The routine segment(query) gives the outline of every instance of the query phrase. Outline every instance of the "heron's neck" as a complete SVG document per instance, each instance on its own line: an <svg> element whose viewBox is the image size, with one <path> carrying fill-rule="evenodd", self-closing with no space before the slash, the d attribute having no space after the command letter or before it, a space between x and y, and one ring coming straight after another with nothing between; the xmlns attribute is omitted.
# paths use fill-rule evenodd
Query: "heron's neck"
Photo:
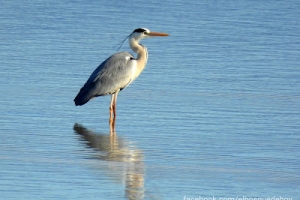
<svg viewBox="0 0 300 200"><path fill-rule="evenodd" d="M148 55L147 48L137 42L140 42L132 38L129 42L130 42L130 46L133 51L137 53L137 59L136 57L137 65L137 72L136 77L142 72L145 67L147 63Z"/></svg>

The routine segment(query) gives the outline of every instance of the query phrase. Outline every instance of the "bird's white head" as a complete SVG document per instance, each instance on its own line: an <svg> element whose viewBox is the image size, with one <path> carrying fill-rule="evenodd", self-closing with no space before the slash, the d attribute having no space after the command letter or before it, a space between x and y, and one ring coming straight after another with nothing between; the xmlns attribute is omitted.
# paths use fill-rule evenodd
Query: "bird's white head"
<svg viewBox="0 0 300 200"><path fill-rule="evenodd" d="M131 38L129 39L133 39L137 41L141 40L141 39L150 37L155 36L166 36L170 35L166 33L152 32L148 29L146 28L138 28L134 30L129 37Z"/></svg>

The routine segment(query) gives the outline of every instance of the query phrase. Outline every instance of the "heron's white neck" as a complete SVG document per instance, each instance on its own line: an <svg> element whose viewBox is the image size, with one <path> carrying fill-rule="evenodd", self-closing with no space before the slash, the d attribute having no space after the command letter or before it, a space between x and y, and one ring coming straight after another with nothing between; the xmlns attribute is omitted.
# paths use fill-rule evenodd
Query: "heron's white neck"
<svg viewBox="0 0 300 200"><path fill-rule="evenodd" d="M145 67L147 63L148 55L147 48L139 44L139 40L134 39L136 38L131 38L129 41L131 49L138 54L137 55L136 61L137 63L137 68L135 76L135 78L142 72Z"/></svg>

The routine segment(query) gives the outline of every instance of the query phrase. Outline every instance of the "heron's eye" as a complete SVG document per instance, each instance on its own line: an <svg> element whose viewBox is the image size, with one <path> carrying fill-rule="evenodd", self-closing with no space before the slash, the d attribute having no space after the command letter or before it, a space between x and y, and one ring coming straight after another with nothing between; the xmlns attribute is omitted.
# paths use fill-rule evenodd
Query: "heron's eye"
<svg viewBox="0 0 300 200"><path fill-rule="evenodd" d="M149 34L145 31L144 33L143 31L144 35L145 35Z"/></svg>

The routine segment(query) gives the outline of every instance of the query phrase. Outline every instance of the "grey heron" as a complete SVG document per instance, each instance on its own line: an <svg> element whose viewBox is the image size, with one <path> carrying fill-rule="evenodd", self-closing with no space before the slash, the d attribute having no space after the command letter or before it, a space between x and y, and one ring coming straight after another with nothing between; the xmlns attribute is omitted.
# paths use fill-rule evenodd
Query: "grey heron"
<svg viewBox="0 0 300 200"><path fill-rule="evenodd" d="M111 94L111 100L109 109L110 111L110 117L109 121L111 129L114 133L115 122L116 118L116 104L118 93L125 88L137 78L141 73L145 67L148 59L148 55L147 48L141 44L139 44L139 40L153 36L169 36L165 33L153 32L146 28L137 28L128 36L129 44L132 50L137 53L136 59L131 53L127 52L119 52L114 54L108 58L97 67L86 82L77 95L74 100L76 106L80 106L85 104L91 99L98 96L102 96L106 95Z"/></svg>

